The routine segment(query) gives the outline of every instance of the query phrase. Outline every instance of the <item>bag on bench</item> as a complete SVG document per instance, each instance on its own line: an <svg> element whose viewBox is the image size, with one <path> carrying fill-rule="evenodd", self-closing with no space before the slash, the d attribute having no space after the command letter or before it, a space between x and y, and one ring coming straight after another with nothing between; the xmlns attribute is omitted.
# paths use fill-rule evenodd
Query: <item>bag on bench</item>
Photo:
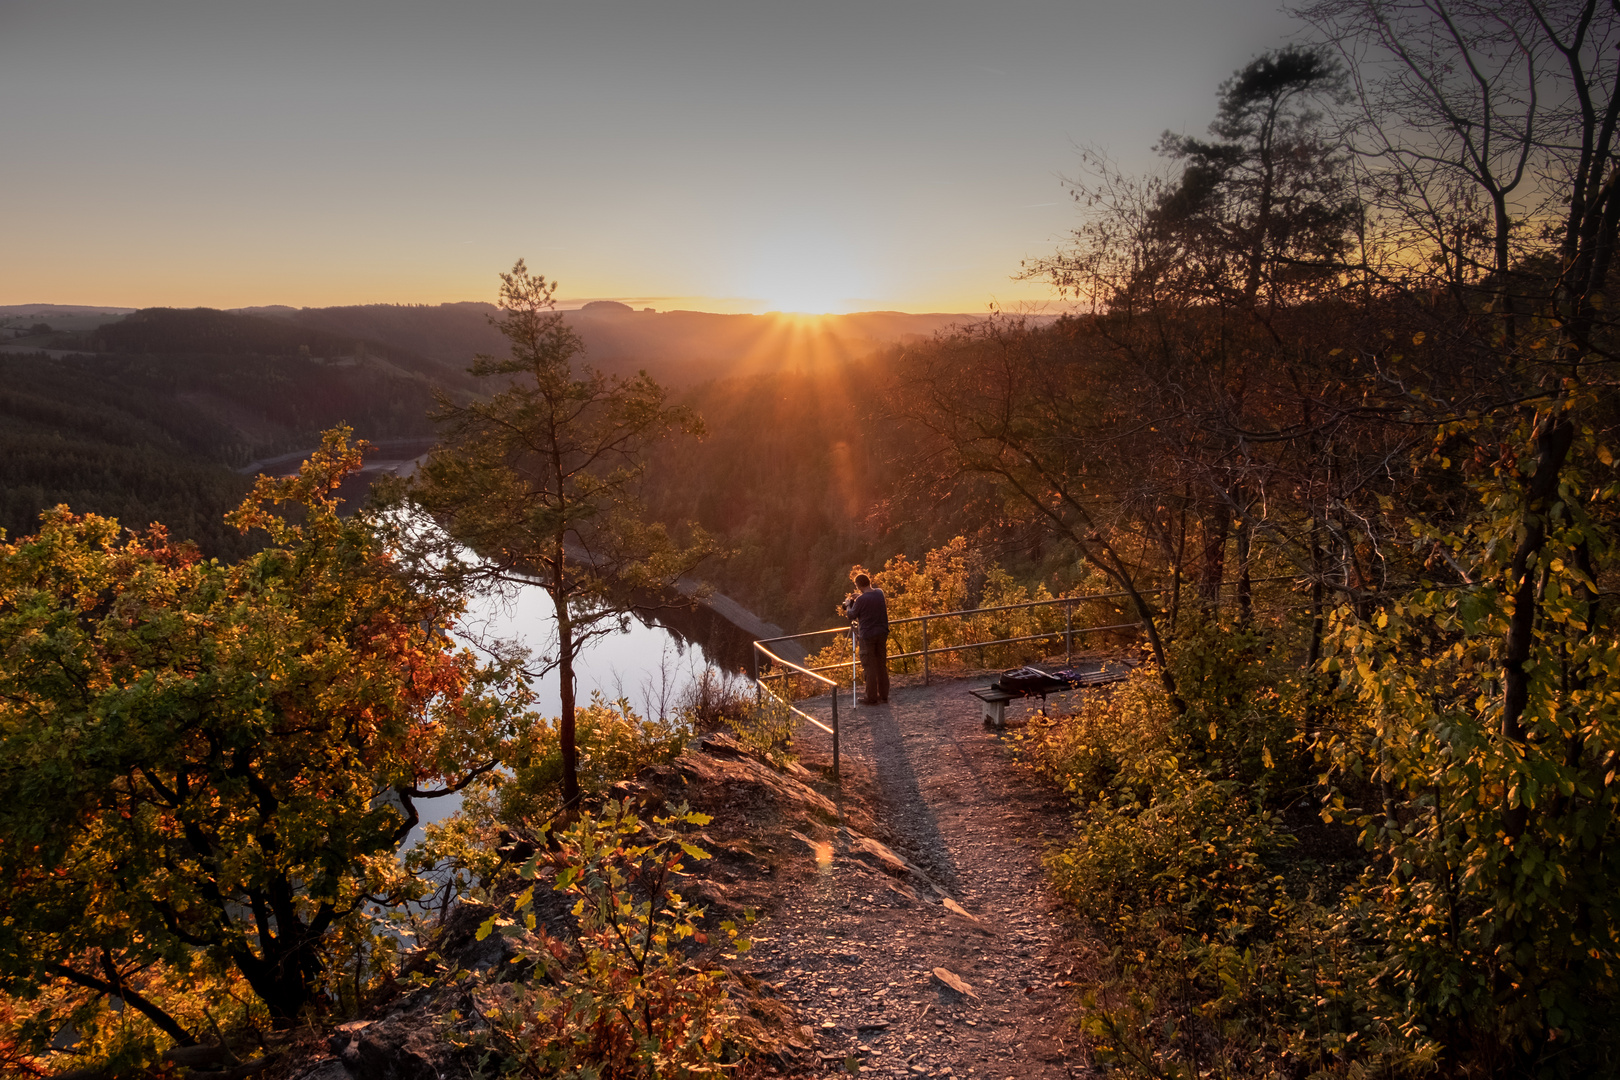
<svg viewBox="0 0 1620 1080"><path fill-rule="evenodd" d="M1059 687L1065 684L1046 672L1032 667L1025 667L1002 672L995 684L1000 689L1022 694L1039 693Z"/></svg>

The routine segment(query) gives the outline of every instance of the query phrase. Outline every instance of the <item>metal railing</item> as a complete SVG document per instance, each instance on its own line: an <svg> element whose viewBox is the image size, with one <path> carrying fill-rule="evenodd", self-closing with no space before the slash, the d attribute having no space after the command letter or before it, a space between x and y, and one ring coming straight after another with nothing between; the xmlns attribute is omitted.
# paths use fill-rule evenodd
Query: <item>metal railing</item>
<svg viewBox="0 0 1620 1080"><path fill-rule="evenodd" d="M1074 626L1075 607L1089 602L1125 599L1131 595L1125 591L933 613L890 620L891 636L895 627L919 623L922 634L922 648L888 653L889 661L921 658L925 685L930 681L932 656L1034 641L1063 639L1066 661L1072 662L1074 641L1077 636L1107 631L1136 629L1142 625L1140 620L1091 626ZM948 619L986 616L1000 613L1063 606L1065 621L1063 629L1046 630L1038 633L945 644L933 647L929 641L929 624ZM810 667L781 661L767 646L789 641L796 642L828 635L851 635L852 650L854 646L852 630L846 626L754 641L756 682L769 678L786 678L787 672L767 672L759 660L760 653L800 674L817 675L821 672L848 669L852 671L852 694L855 688L853 673L859 662L855 659ZM1152 595L1169 590L1145 590L1141 595ZM831 680L821 678L826 685L837 685Z"/></svg>
<svg viewBox="0 0 1620 1080"><path fill-rule="evenodd" d="M1141 620L1075 627L1075 612L1077 605L1130 599L1129 591L1112 592L934 613L890 620L891 636L894 627L921 623L921 648L887 654L890 661L921 658L924 685L930 684L932 656L1037 641L1063 639L1066 663L1072 663L1075 637L1096 633L1139 629L1143 624ZM857 696L858 650L852 627L838 627L753 641L756 698L767 695L833 738L833 777L839 773L838 682L821 673L850 669L851 705ZM931 646L929 640L929 622L1059 606L1064 607L1064 627L1032 634ZM850 635L851 660L808 667L785 659L767 646L828 636ZM790 697L772 691L767 680L781 680L785 692L787 679L794 675L810 678L831 689L832 723L830 727L792 704ZM1297 580L1289 575L1253 579L1250 586ZM1171 592L1170 587L1139 591L1141 596L1153 596ZM766 659L779 670L767 671ZM1233 584L1224 582L1218 588Z"/></svg>
<svg viewBox="0 0 1620 1080"><path fill-rule="evenodd" d="M839 761L840 745L838 713L838 687L835 681L777 655L764 647L766 640L756 640L754 644L756 671L756 698L766 693L789 710L821 730L831 735L833 759L832 775L836 781L839 777L840 765ZM809 677L832 688L831 701L831 717L832 723L830 727L795 706L788 700L774 693L757 674L761 671L759 660L760 654L787 669ZM784 639L765 639L772 642Z"/></svg>

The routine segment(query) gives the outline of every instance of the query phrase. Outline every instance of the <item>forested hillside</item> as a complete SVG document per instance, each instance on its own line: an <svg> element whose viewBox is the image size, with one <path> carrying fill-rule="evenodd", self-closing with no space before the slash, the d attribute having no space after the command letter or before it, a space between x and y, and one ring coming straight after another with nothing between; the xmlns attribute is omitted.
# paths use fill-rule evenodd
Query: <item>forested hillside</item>
<svg viewBox="0 0 1620 1080"><path fill-rule="evenodd" d="M1008 512L994 492L970 483L936 483L924 428L904 411L918 399L912 364L928 365L947 338L878 351L857 362L709 382L680 396L704 418L709 433L702 441L675 445L659 453L649 472L648 498L658 515L669 524L691 519L718 537L734 553L705 567L719 587L771 621L806 632L837 624L836 604L847 594L851 565L878 564L901 552L916 557L959 536L969 537L981 564L999 563L1024 580L1041 581L1060 590L1079 583L1086 571L1026 515ZM985 580L982 570L971 578L974 599ZM1019 324L1035 335L1068 332Z"/></svg>
<svg viewBox="0 0 1620 1080"><path fill-rule="evenodd" d="M475 350L500 354L504 341L489 325L490 304L312 309L245 315L203 309L139 311L78 334L55 333L38 338L52 353L0 355L7 378L0 399L5 447L0 524L13 537L32 531L41 510L60 503L132 522L149 515L213 553L236 553L240 540L219 522L248 486L234 471L256 461L308 449L325 428L344 422L369 441L431 435L435 391L465 396L476 383L467 373ZM787 318L676 312L653 315L607 305L564 315L585 344L583 361L610 371L645 366L675 380L681 400L705 417L710 437L696 445L659 448L653 455L646 493L657 514L672 526L692 517L738 554L706 565L705 575L770 618L801 629L825 622L850 563L942 542L972 514L959 508L923 526L894 515L902 439L885 420L877 393L896 339L922 337L960 317L867 313L821 329ZM687 375L724 372L693 384Z"/></svg>
<svg viewBox="0 0 1620 1080"><path fill-rule="evenodd" d="M460 392L466 374L415 354L268 320L205 310L152 309L97 328L80 338L51 341L53 353L0 353L0 527L13 537L33 532L42 510L64 502L78 511L113 515L132 524L162 521L180 538L197 540L208 553L240 554L241 537L221 521L252 483L237 471L255 460L316 445L322 430L346 422L368 439L430 435L434 391Z"/></svg>
<svg viewBox="0 0 1620 1080"><path fill-rule="evenodd" d="M615 301L597 301L562 313L566 325L581 337L589 363L611 374L630 375L643 369L664 384L683 388L708 381L758 373L803 372L857 361L895 342L929 338L936 332L979 320L983 315L870 312L809 318L775 313L756 315L637 309ZM257 309L260 314L344 338L362 339L425 355L462 371L475 353L499 353L505 344L490 323L498 309L486 302L436 305L381 305L301 309L279 308Z"/></svg>
<svg viewBox="0 0 1620 1080"><path fill-rule="evenodd" d="M1125 688L1025 737L1028 758L1065 789L1075 808L1074 833L1047 861L1055 883L1109 954L1085 983L1084 1027L1097 1060L1132 1075L1612 1076L1616 1070L1620 891L1614 869L1619 738L1616 589L1620 528L1613 306L1620 22L1599 4L1461 8L1329 0L1307 7L1321 42L1263 53L1221 86L1208 137L1164 136L1167 175L1132 178L1094 154L1073 186L1085 214L1069 245L1025 267L1096 310L1052 328L996 323L901 353L884 400L919 435L911 473L940 492L990 492L1004 515L1042 529L1100 585L1124 593L1142 628L1143 663Z"/></svg>

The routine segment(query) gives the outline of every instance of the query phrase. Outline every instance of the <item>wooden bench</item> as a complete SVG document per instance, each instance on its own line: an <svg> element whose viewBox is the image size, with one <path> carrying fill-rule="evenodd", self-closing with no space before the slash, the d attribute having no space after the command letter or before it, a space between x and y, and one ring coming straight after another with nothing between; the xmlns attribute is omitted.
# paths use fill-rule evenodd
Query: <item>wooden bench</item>
<svg viewBox="0 0 1620 1080"><path fill-rule="evenodd" d="M968 690L970 694L981 701L984 724L1000 728L1005 726L1005 710L1008 702L1029 697L1039 697L1041 701L1041 714L1046 716L1046 699L1049 694L1065 692L1122 681L1128 675L1128 669L1118 668L1084 674L1043 690L1018 691L1005 689L997 685Z"/></svg>

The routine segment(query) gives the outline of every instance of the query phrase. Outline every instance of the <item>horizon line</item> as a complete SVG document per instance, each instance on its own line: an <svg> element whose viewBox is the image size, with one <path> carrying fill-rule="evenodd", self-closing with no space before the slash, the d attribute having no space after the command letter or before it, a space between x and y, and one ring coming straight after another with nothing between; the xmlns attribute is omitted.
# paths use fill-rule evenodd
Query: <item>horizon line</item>
<svg viewBox="0 0 1620 1080"><path fill-rule="evenodd" d="M995 309L990 307L977 311L954 311L944 308L910 310L894 307L876 307L824 312L795 311L773 308L765 310L736 310L737 306L749 305L750 298L736 297L640 296L600 296L559 300L555 309L560 312L577 311L592 303L609 302L623 304L640 313L649 308L659 314L682 312L731 316L738 315L764 316L839 317L869 314L892 314L916 316L945 315L979 318L989 317ZM431 302L374 301L363 303L338 303L321 305L249 304L226 307L199 305L151 304L147 305L66 303L51 301L0 304L0 309L50 308L125 314L156 308L170 308L176 310L213 310L236 313L279 309L293 311L372 307L438 307L472 304L495 306L490 300L463 300ZM1067 314L1069 305L1056 300L1037 305L1021 304L1012 310L1017 314ZM720 306L731 306L731 310L716 310L712 307L679 306L694 301ZM677 306L657 307L659 301ZM13 315L27 313L14 310Z"/></svg>

